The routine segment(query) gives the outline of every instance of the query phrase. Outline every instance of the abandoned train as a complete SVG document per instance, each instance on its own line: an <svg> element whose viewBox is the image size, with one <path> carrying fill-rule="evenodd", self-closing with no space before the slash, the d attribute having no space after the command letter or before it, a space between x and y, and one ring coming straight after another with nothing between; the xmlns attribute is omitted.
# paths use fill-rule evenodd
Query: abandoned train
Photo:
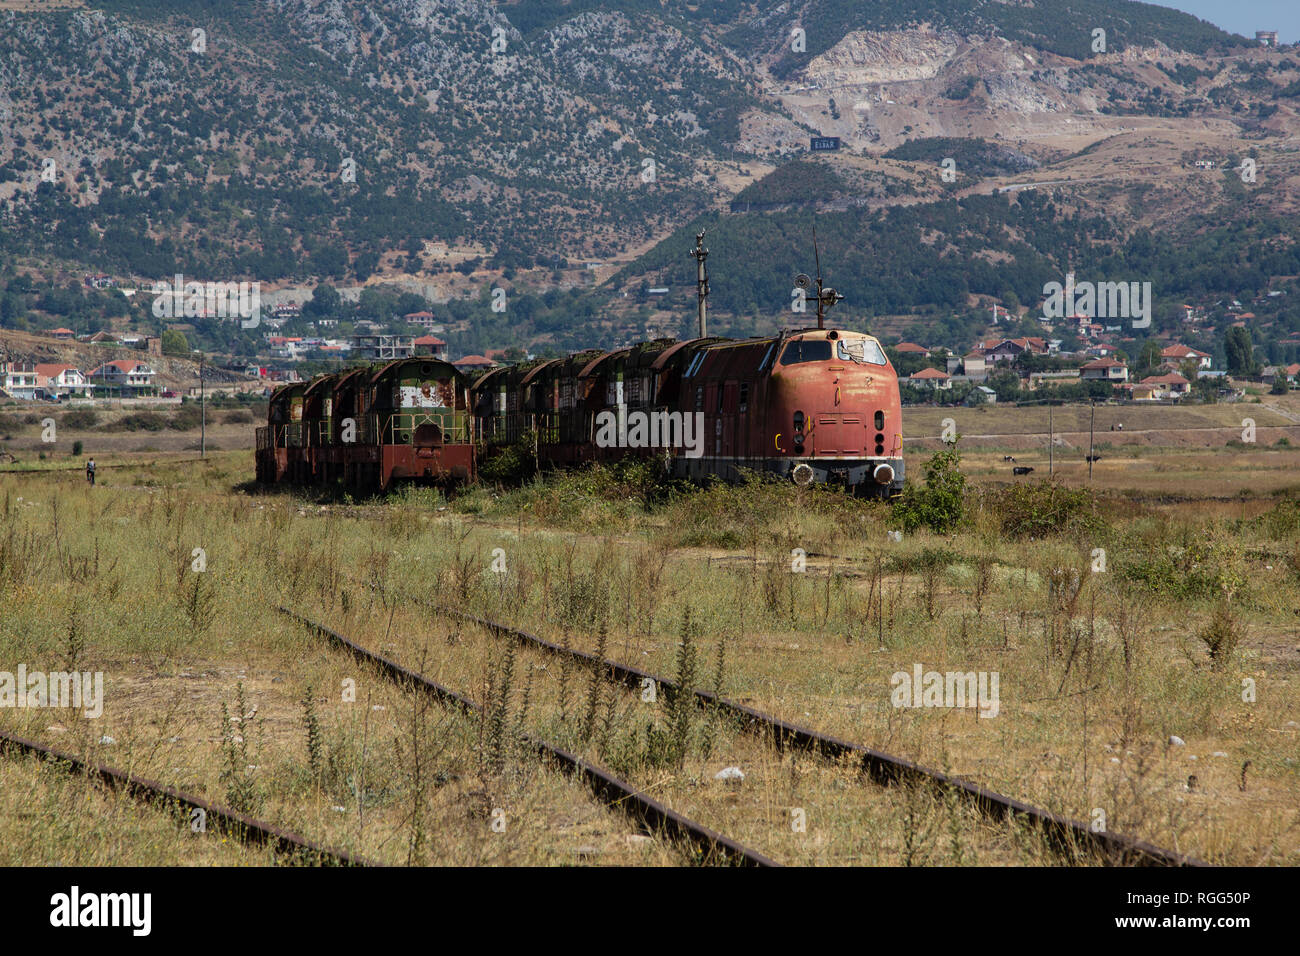
<svg viewBox="0 0 1300 956"><path fill-rule="evenodd" d="M270 400L267 427L257 429L257 478L266 483L341 485L355 492L379 492L403 481L464 482L475 478L479 459L522 440L531 440L539 467L552 467L633 456L663 456L678 477L738 480L745 471L769 472L801 484L842 483L858 494L893 496L905 480L898 378L875 337L852 331L816 328L751 339L659 340L613 351L589 351L562 358L495 368L470 380L450 364L428 356L400 359L378 367L357 368L278 388Z"/></svg>

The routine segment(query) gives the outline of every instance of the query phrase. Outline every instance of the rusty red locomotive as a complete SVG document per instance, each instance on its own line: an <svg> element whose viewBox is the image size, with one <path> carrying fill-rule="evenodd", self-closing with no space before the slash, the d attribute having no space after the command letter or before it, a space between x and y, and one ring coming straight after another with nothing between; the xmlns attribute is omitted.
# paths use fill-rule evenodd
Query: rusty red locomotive
<svg viewBox="0 0 1300 956"><path fill-rule="evenodd" d="M800 484L839 483L859 494L887 497L900 493L905 478L898 379L877 339L861 332L824 328L824 310L843 297L816 280L817 327L738 341L705 336L708 283L702 232L697 238L700 337L687 341L664 339L612 351L599 350L493 369L470 382L450 364L431 358L402 359L377 368L360 368L281 388L271 398L267 427L258 430L257 474L264 483L341 485L351 490L381 492L402 481L463 482L474 478L479 457L523 444L542 468L641 456L661 456L672 474L696 480L715 477L734 482L750 472L776 475ZM795 285L810 290L812 281L801 275Z"/></svg>
<svg viewBox="0 0 1300 956"><path fill-rule="evenodd" d="M876 338L853 331L812 329L738 341L710 337L686 341L662 340L610 352L588 352L543 362L495 369L481 376L471 388L476 431L488 450L531 436L540 466L554 466L630 456L664 456L672 473L685 478L739 480L747 471L778 475L802 484L839 482L859 493L887 496L900 492L904 477L900 401L896 375Z"/></svg>

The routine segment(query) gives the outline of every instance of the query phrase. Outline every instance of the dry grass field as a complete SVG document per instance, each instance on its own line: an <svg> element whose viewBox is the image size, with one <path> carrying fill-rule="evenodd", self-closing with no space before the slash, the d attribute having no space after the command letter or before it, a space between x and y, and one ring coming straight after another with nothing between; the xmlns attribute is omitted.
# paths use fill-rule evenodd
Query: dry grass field
<svg viewBox="0 0 1300 956"><path fill-rule="evenodd" d="M616 687L581 667L526 651L410 600L460 607L726 696L778 716L944 770L1031 803L1220 864L1300 864L1300 522L1294 452L1285 447L1116 446L1105 453L1091 483L1067 460L1054 487L1042 470L1013 482L998 448L964 449L966 523L950 534L913 530L893 541L899 508L769 484L681 493L601 470L559 476L518 489L408 490L381 501L330 500L250 489L252 454L102 451L96 431L67 431L44 462L24 451L0 476L0 670L103 672L103 716L46 708L0 708L0 728L164 782L362 856L391 864L690 864L690 854L638 830L515 742L524 729L600 763L676 809L784 863L842 865L1049 865L1059 862L1030 832L977 819L968 807L927 789L875 787L847 768L773 750L711 715ZM235 845L33 760L0 757L0 863L271 863L268 853ZM275 610L283 604L487 705L486 717L465 717L386 682ZM928 671L997 674L996 717L962 706L895 707L895 674ZM1122 409L1127 431L1201 427L1214 407L1160 420L1166 409ZM91 490L64 444L77 438L106 466ZM969 434L1012 434L1016 409L995 410L1005 417ZM910 448L915 479L931 452ZM743 781L716 779L726 767L741 768Z"/></svg>

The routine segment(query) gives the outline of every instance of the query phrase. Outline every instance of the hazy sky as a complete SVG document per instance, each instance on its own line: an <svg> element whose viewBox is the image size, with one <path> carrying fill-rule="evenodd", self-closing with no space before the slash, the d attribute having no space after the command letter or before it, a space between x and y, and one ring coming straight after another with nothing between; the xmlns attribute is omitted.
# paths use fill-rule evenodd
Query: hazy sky
<svg viewBox="0 0 1300 956"><path fill-rule="evenodd" d="M1208 21L1225 30L1253 38L1256 30L1265 29L1277 30L1280 43L1294 43L1300 40L1300 0L1147 0L1156 4L1181 10Z"/></svg>

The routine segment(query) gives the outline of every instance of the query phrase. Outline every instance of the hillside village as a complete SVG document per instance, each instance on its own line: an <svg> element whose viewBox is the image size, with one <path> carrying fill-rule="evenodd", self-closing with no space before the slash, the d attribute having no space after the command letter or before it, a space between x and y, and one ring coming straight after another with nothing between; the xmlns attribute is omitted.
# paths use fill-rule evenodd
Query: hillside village
<svg viewBox="0 0 1300 956"><path fill-rule="evenodd" d="M1211 307L1183 305L1181 327L1152 335L1120 325L1106 325L1080 313L1056 321L1029 313L1018 316L995 304L984 336L969 350L881 338L899 375L905 404L967 405L1048 398L1138 402L1229 401L1241 398L1250 383L1281 393L1300 384L1300 362L1263 364L1250 338L1255 315L1236 300L1217 303L1222 320L1207 321ZM341 326L338 318L313 318L295 301L273 304L260 320L252 359L216 353L207 358L189 348L186 335L225 320L203 310L181 316L194 321L157 323L158 334L107 328L79 333L62 325L34 331L32 324L52 324L58 316L28 313L26 333L4 332L0 357L0 398L26 402L85 402L108 399L178 401L206 390L261 398L280 384L301 381L326 368L422 355L445 359L467 374L547 353L518 346L462 355L451 355L447 341L433 333L447 330L431 307L393 316L387 322L359 319ZM115 279L96 274L85 278L86 288L115 289ZM1300 334L1275 343L1289 355L1300 348ZM1035 324L1041 335L998 335L999 330L1018 331Z"/></svg>

